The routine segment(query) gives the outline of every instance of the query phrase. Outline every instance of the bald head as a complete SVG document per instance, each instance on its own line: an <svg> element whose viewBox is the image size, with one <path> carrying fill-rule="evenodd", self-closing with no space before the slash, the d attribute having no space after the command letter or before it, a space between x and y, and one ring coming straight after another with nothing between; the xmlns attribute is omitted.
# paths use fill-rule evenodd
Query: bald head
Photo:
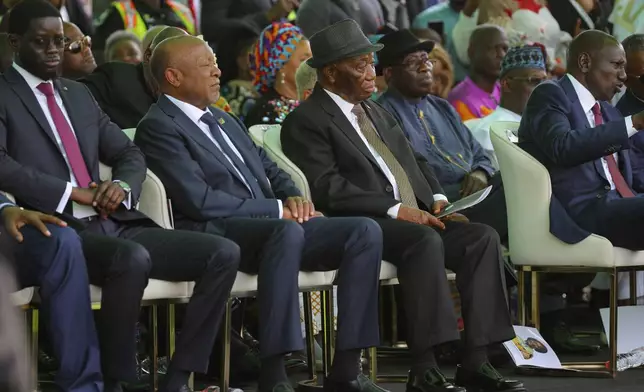
<svg viewBox="0 0 644 392"><path fill-rule="evenodd" d="M504 29L498 26L489 24L484 24L477 27L471 34L468 49L468 55L473 72L491 82L496 81L500 75L501 63L509 47L509 43Z"/></svg>
<svg viewBox="0 0 644 392"><path fill-rule="evenodd" d="M145 48L144 57L144 63L149 63L152 53L159 44L165 40L176 37L189 36L185 30L175 27L166 27L160 30L151 41L149 45Z"/></svg>
<svg viewBox="0 0 644 392"><path fill-rule="evenodd" d="M607 47L616 47L621 45L616 38L600 30L586 30L575 37L571 43L569 48L568 59L568 69L576 69L580 66L579 59L582 54L586 54L593 56L600 52Z"/></svg>
<svg viewBox="0 0 644 392"><path fill-rule="evenodd" d="M160 32L166 28L168 27L164 25L157 25L152 27L147 31L142 40L142 46L143 50L146 50L151 44L154 39Z"/></svg>
<svg viewBox="0 0 644 392"><path fill-rule="evenodd" d="M151 72L161 91L200 108L204 108L216 102L219 97L219 78L221 73L217 66L215 55L206 42L196 37L190 36L167 38L157 45L152 55L150 62Z"/></svg>

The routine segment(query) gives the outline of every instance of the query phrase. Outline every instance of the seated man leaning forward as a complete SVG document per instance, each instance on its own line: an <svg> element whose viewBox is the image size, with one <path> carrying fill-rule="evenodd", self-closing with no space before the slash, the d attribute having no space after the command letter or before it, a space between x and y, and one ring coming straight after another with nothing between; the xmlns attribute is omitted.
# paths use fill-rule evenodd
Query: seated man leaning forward
<svg viewBox="0 0 644 392"><path fill-rule="evenodd" d="M505 200L500 173L496 172L493 164L485 151L472 135L453 108L446 100L430 95L433 78L432 72L433 68L429 55L434 46L433 41L421 41L408 30L402 30L388 34L378 41L385 46L378 55L379 61L389 88L378 100L396 119L416 152L422 155L433 169L448 199L453 202L492 185L492 193L482 202L464 213L471 221L486 224L495 229L502 239L507 238L507 221Z"/></svg>
<svg viewBox="0 0 644 392"><path fill-rule="evenodd" d="M313 35L310 40L313 56L309 64L318 70L318 82L312 95L290 114L283 124L281 138L283 150L303 171L308 178L312 193L321 210L330 215L372 217L383 231L383 258L396 265L408 325L407 340L413 362L406 391L425 392L501 391L526 391L521 382L504 379L487 360L487 346L511 340L515 336L510 319L506 298L501 250L498 234L488 226L468 222L462 215L454 214L441 221L435 217L443 191L433 171L422 156L414 153L396 120L378 104L367 100L375 89L374 52L383 48L380 44L371 44L355 21L343 20ZM457 325L445 270L446 267L456 272L456 282L460 294L465 325L465 353L453 383L447 380L437 365L433 349L439 344L458 339Z"/></svg>
<svg viewBox="0 0 644 392"><path fill-rule="evenodd" d="M338 336L334 361L324 388L329 391L384 391L361 374L359 367L361 349L379 344L377 299L382 246L382 231L373 220L365 218L326 218L317 213L311 201L303 199L289 176L272 162L261 148L255 147L241 121L211 106L218 98L220 72L214 54L205 41L186 36L165 40L154 50L151 63L153 73L162 95L138 125L135 141L145 154L150 167L164 183L173 202L176 228L219 234L237 243L241 250L241 271L258 275L261 365L259 391L292 391L283 364L284 354L303 349L298 300L298 271L325 271L338 269Z"/></svg>

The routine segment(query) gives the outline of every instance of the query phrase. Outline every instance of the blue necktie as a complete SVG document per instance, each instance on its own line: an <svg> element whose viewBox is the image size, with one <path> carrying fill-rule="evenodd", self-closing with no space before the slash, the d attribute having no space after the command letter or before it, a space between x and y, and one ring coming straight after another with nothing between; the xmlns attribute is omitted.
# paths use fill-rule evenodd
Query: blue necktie
<svg viewBox="0 0 644 392"><path fill-rule="evenodd" d="M251 189L254 198L259 199L264 199L265 197L263 192L256 178L245 164L233 150L224 138L222 134L224 131L218 124L214 116L209 113L207 113L202 116L200 120L209 126L210 132L222 151L230 160L244 178Z"/></svg>

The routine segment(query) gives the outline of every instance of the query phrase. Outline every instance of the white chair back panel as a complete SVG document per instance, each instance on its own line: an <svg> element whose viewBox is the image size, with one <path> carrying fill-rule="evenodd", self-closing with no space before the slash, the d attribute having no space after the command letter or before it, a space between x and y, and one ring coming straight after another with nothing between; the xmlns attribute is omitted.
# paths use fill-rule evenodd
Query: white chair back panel
<svg viewBox="0 0 644 392"><path fill-rule="evenodd" d="M264 125L260 124L251 126L248 130L251 138L257 147L264 147L264 140L265 132L269 129L273 127L281 127L278 125Z"/></svg>
<svg viewBox="0 0 644 392"><path fill-rule="evenodd" d="M161 227L168 229L172 229L172 225L168 205L168 201L164 187L159 178L147 169L146 178L142 186L142 190L137 208L138 210L146 215ZM111 179L111 168L101 162L99 165L100 176L103 181Z"/></svg>
<svg viewBox="0 0 644 392"><path fill-rule="evenodd" d="M312 200L311 194L307 179L300 169L287 157L285 155L282 150L280 137L281 127L280 125L275 125L270 127L266 132L264 136L264 148L268 157L272 160L283 170L288 173L295 184L305 198L309 200Z"/></svg>
<svg viewBox="0 0 644 392"><path fill-rule="evenodd" d="M27 305L31 302L34 295L35 289L32 287L28 287L16 292L11 293L10 297L12 302L14 306L23 306Z"/></svg>
<svg viewBox="0 0 644 392"><path fill-rule="evenodd" d="M508 218L509 238L513 264L521 265L611 267L616 263L612 244L607 239L593 234L576 245L565 244L550 233L549 205L552 193L550 177L546 168L529 154L509 140L507 131L516 131L520 123L510 122L498 122L491 125L491 138L499 163L504 186Z"/></svg>

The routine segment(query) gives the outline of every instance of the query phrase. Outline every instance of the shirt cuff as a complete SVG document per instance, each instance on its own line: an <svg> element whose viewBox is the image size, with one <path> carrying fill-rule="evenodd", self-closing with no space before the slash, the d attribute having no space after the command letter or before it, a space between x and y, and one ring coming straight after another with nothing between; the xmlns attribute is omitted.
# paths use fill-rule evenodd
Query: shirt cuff
<svg viewBox="0 0 644 392"><path fill-rule="evenodd" d="M73 187L71 183L67 181L67 185L64 193L60 200L56 210L57 213L61 214L63 213L71 195Z"/></svg>
<svg viewBox="0 0 644 392"><path fill-rule="evenodd" d="M132 208L131 197L131 190L130 192L126 192L125 191L126 195L122 203L127 210L129 210ZM121 182L120 180L114 180L113 183L117 183L117 184Z"/></svg>
<svg viewBox="0 0 644 392"><path fill-rule="evenodd" d="M433 197L435 202L438 201L444 201L449 202L447 197L445 195L441 194L434 194Z"/></svg>
<svg viewBox="0 0 644 392"><path fill-rule="evenodd" d="M277 200L279 213L278 218L281 219L283 218L283 204L282 200L278 199Z"/></svg>
<svg viewBox="0 0 644 392"><path fill-rule="evenodd" d="M628 136L629 138L638 133L638 130L633 127L633 125L632 116L629 116L624 118Z"/></svg>
<svg viewBox="0 0 644 392"><path fill-rule="evenodd" d="M399 210L402 205L402 203L400 203L388 209L387 214L390 218L395 219L397 219Z"/></svg>

